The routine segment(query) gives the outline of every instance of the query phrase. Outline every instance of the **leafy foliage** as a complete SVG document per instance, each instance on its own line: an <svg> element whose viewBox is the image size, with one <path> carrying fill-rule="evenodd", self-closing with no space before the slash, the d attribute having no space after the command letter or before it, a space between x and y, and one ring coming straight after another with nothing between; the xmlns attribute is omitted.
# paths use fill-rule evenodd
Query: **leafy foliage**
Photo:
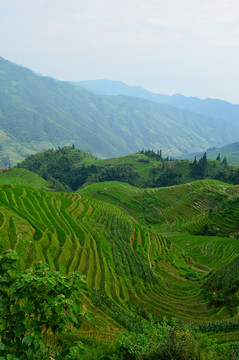
<svg viewBox="0 0 239 360"><path fill-rule="evenodd" d="M167 320L165 317L162 322L157 324L151 321L143 321L141 331L132 331L126 334L122 334L116 345L108 349L88 349L83 353L82 360L94 359L95 360L169 360L230 360L236 360L238 355L239 348L237 343L233 343L229 345L219 345L214 341L210 339L205 335L193 331L189 326L181 324L175 320Z"/></svg>
<svg viewBox="0 0 239 360"><path fill-rule="evenodd" d="M222 303L230 300L233 307L239 305L239 298L235 294L239 289L239 257L236 257L235 259L219 269L215 274L211 276L209 280L209 284L213 301L217 303ZM230 295L234 295L229 298Z"/></svg>
<svg viewBox="0 0 239 360"><path fill-rule="evenodd" d="M203 333L207 333L211 332L218 333L222 332L225 333L229 332L238 331L239 329L239 322L237 321L227 321L223 320L225 321L217 321L209 322L205 324L198 324L192 325L192 329L195 331Z"/></svg>
<svg viewBox="0 0 239 360"><path fill-rule="evenodd" d="M0 328L0 358L7 356L8 359L41 359L56 355L60 358L69 354L70 347L63 337L58 337L58 344L52 348L45 344L46 337L52 333L59 336L66 330L67 325L71 323L76 327L80 326L81 309L80 305L79 296L83 289L84 280L77 271L66 278L59 273L50 271L46 264L38 264L34 270L27 270L20 272L17 265L18 256L14 251L4 252L0 259L0 309L1 313Z"/></svg>

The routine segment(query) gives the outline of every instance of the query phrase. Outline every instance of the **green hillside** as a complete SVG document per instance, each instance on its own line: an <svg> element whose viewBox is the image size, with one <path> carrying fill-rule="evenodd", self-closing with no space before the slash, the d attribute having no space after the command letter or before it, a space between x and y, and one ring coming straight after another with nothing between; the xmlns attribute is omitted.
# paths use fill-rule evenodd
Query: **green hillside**
<svg viewBox="0 0 239 360"><path fill-rule="evenodd" d="M197 235L204 235L199 233L207 230L209 235L217 235L215 234L210 234L210 228L214 227L217 234L234 238L238 238L238 219L236 215L239 210L238 195L239 187L213 180L208 179L180 185L162 188L148 189L141 189L135 188L127 184L123 184L118 182L106 182L91 185L78 191L78 193L111 203L120 205L127 213L138 221L162 233L182 231ZM209 227L208 231L205 227L205 224Z"/></svg>
<svg viewBox="0 0 239 360"><path fill-rule="evenodd" d="M3 169L0 173L0 185L13 185L30 186L45 189L49 188L48 182L38 175L25 169L21 168L15 168L11 169Z"/></svg>
<svg viewBox="0 0 239 360"><path fill-rule="evenodd" d="M130 86L119 81L107 80L101 79L103 80L91 80L72 83L76 85L99 94L110 95L124 95L137 97L153 101L162 104L167 104L178 108L190 110L205 116L224 120L232 124L237 124L239 116L239 104L233 104L223 100L206 98L207 99L202 99L195 97L187 97L181 94L167 95L163 94L153 93L139 86Z"/></svg>
<svg viewBox="0 0 239 360"><path fill-rule="evenodd" d="M14 165L30 154L50 148L74 144L85 151L104 158L120 156L146 148L162 149L165 155L178 155L194 151L202 151L210 146L217 146L236 141L239 135L239 126L230 127L226 125L224 121L206 117L186 110L182 110L166 105L159 104L142 99L124 96L113 97L97 95L65 82L57 81L51 78L39 76L27 69L0 58L0 158L2 166Z"/></svg>
<svg viewBox="0 0 239 360"><path fill-rule="evenodd" d="M190 182L198 179L211 178L235 184L239 184L239 172L237 168L228 165L225 161L211 160L207 160L204 156L197 161L191 162L187 160L177 160L163 157L162 152L155 152L151 150L143 150L137 153L118 158L104 159L106 160L98 159L89 154L72 146L49 150L30 156L18 165L39 175L48 181L52 188L59 190L76 190L80 187L88 185L92 183L107 181L119 181L128 183L141 188L175 185Z"/></svg>
<svg viewBox="0 0 239 360"><path fill-rule="evenodd" d="M225 303L212 306L210 294L206 295L208 279L217 269L233 260L239 251L238 238L238 187L211 180L203 180L183 185L165 188L139 189L127 184L108 182L92 185L81 190L77 193L55 193L25 186L2 185L0 191L0 212L1 252L7 248L15 249L20 256L22 267L29 267L41 260L48 263L52 269L60 270L64 274L78 270L87 277L87 285L91 292L84 296L84 307L94 314L94 321L84 319L80 332L76 331L76 336L88 336L96 338L112 339L120 328L130 329L137 313L143 310L158 316L176 317L185 322L203 324L214 321L238 321L238 308ZM203 233L206 224L218 228L217 237ZM238 333L233 332L233 338Z"/></svg>

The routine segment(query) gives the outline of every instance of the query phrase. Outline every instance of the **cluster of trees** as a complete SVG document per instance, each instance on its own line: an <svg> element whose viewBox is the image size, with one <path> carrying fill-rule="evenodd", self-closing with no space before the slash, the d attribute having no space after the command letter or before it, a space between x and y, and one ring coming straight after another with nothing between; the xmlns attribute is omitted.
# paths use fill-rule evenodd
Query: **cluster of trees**
<svg viewBox="0 0 239 360"><path fill-rule="evenodd" d="M171 168L169 167L165 167L160 173L158 177L154 178L153 185L153 187L161 187L175 185L182 183L182 179L183 175L178 169Z"/></svg>
<svg viewBox="0 0 239 360"><path fill-rule="evenodd" d="M222 161L219 153L216 160L208 160L206 152L197 162L196 156L194 160L190 165L192 179L210 178L234 184L239 184L239 168L228 165L227 157L224 157Z"/></svg>
<svg viewBox="0 0 239 360"><path fill-rule="evenodd" d="M168 156L165 158L162 157L162 151L161 149L156 151L152 149L149 149L145 150L143 149L139 151L138 154L142 154L145 155L153 160L156 160L161 161L159 160L168 161L174 161L176 160L172 157L168 157Z"/></svg>
<svg viewBox="0 0 239 360"><path fill-rule="evenodd" d="M215 340L209 339L206 335L202 334L196 330L192 330L192 327L182 324L174 319L170 320L164 318L159 322L155 322L152 316L147 320L143 319L139 323L135 317L135 324L129 332L122 334L118 341L110 346L102 348L91 348L83 355L82 360L88 360L92 359L99 360L185 360L237 360L239 353L239 347L238 343L224 344L217 344Z"/></svg>
<svg viewBox="0 0 239 360"><path fill-rule="evenodd" d="M196 178L197 177L203 177L207 176L208 172L208 163L206 151L203 156L203 157L200 158L198 162L195 156L195 158L191 166L191 175Z"/></svg>
<svg viewBox="0 0 239 360"><path fill-rule="evenodd" d="M208 164L207 153L205 152L203 156L197 162L196 156L191 166L191 173L193 177L205 177L211 174L210 173L210 172ZM227 158L225 156L221 162L220 154L219 153L215 161L217 161L225 168L229 167L228 166Z"/></svg>
<svg viewBox="0 0 239 360"><path fill-rule="evenodd" d="M131 164L121 164L111 166L113 165L103 167L99 167L97 168L97 172L88 177L87 182L87 183L91 183L107 181L117 181L126 182L132 185L134 185L136 181L139 176L140 175L136 172Z"/></svg>
<svg viewBox="0 0 239 360"><path fill-rule="evenodd" d="M239 330L239 322L237 321L216 321L207 323L204 324L192 325L192 329L195 331L203 333L207 333L211 332L220 333L234 332Z"/></svg>
<svg viewBox="0 0 239 360"><path fill-rule="evenodd" d="M216 159L218 161L224 165L224 166L228 166L228 162L226 157L224 155L222 162L221 159L220 153L219 153Z"/></svg>
<svg viewBox="0 0 239 360"><path fill-rule="evenodd" d="M222 303L226 303L232 307L237 307L239 304L239 299L236 294L239 289L239 257L236 257L235 259L218 270L214 275L210 277L208 284L210 291L211 297L213 302L218 305Z"/></svg>
<svg viewBox="0 0 239 360"><path fill-rule="evenodd" d="M78 149L75 149L74 145L70 147L59 148L56 150L48 150L44 152L33 155L25 159L22 163L18 164L18 167L22 167L36 173L48 181L49 185L54 189L58 191L64 191L77 190L82 184L106 181L120 181L134 184L139 175L133 168L131 164L108 165L104 166L89 163L86 165L84 161L88 162L96 159L93 156Z"/></svg>
<svg viewBox="0 0 239 360"><path fill-rule="evenodd" d="M56 150L51 149L44 152L35 154L25 159L22 163L18 164L18 167L22 167L36 173L48 181L49 186L58 191L66 191L75 190L84 183L89 176L95 173L98 170L94 164L88 167L81 163L86 159L94 159L93 156L78 149L73 145L56 149ZM79 163L79 167L75 165Z"/></svg>
<svg viewBox="0 0 239 360"><path fill-rule="evenodd" d="M162 151L161 149L157 151L157 152L152 149L149 149L145 150L143 149L137 153L142 154L143 154L155 160L161 160L162 158Z"/></svg>
<svg viewBox="0 0 239 360"><path fill-rule="evenodd" d="M206 152L204 154L198 161L195 156L193 163L186 160L176 160L172 158L163 158L161 150L157 152L149 149L139 151L140 154L146 155L149 159L156 160L160 160L160 163L158 167L152 167L149 179L145 180L144 187L156 187L176 185L198 179L206 178L210 178L230 183L237 184L239 183L239 169L229 165L226 156L221 160L220 153L215 160L208 160Z"/></svg>

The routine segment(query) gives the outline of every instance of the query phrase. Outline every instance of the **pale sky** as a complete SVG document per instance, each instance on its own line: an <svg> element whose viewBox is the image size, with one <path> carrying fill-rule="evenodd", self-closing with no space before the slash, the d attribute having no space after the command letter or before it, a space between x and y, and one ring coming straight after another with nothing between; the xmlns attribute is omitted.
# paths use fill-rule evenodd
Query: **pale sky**
<svg viewBox="0 0 239 360"><path fill-rule="evenodd" d="M181 93L188 96L192 96L217 98L239 103L239 0L233 0L0 0L0 56L29 68L43 75L47 75L60 80L76 81L98 79L120 80L130 85L140 85L151 91L166 94Z"/></svg>

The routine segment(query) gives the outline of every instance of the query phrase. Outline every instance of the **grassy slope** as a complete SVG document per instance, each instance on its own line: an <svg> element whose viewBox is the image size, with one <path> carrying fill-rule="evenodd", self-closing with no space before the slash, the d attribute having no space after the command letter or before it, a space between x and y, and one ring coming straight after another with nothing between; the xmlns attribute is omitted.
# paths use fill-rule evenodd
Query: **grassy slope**
<svg viewBox="0 0 239 360"><path fill-rule="evenodd" d="M205 298L204 283L213 270L228 262L239 252L239 247L237 238L238 226L237 221L221 221L221 205L226 204L233 214L232 218L237 219L237 209L238 187L210 180L205 180L169 188L149 189L139 189L126 184L111 182L90 185L77 193L58 193L46 192L36 188L24 186L3 185L0 190L0 230L1 238L0 247L1 251L8 248L16 249L20 255L23 266L28 267L40 260L48 262L52 268L65 273L79 269L86 276L89 289L95 289L106 294L116 307L112 313L112 305L106 305L102 311L99 301L92 302L92 293L88 294L84 300L86 308L95 314L94 322L84 321L80 333L96 337L109 338L123 326L122 317L124 313L126 317L134 316L136 309L145 309L157 315L176 316L187 322L204 322L231 318L238 319L237 311L226 306L211 307L209 299ZM197 236L193 234L210 221L221 227L226 237ZM213 208L213 213L208 211Z"/></svg>
<svg viewBox="0 0 239 360"><path fill-rule="evenodd" d="M166 153L178 155L195 150L199 151L213 145L228 143L236 140L239 135L239 127L226 127L224 121L209 119L195 113L141 99L123 96L111 97L96 95L64 82L57 81L50 78L38 76L26 69L0 58L0 120L1 124L0 135L2 150L0 157L3 165L6 166L5 153L9 157L11 163L15 163L31 153L48 148L72 144L96 155L104 157L117 156L137 151L141 148L161 148Z"/></svg>

